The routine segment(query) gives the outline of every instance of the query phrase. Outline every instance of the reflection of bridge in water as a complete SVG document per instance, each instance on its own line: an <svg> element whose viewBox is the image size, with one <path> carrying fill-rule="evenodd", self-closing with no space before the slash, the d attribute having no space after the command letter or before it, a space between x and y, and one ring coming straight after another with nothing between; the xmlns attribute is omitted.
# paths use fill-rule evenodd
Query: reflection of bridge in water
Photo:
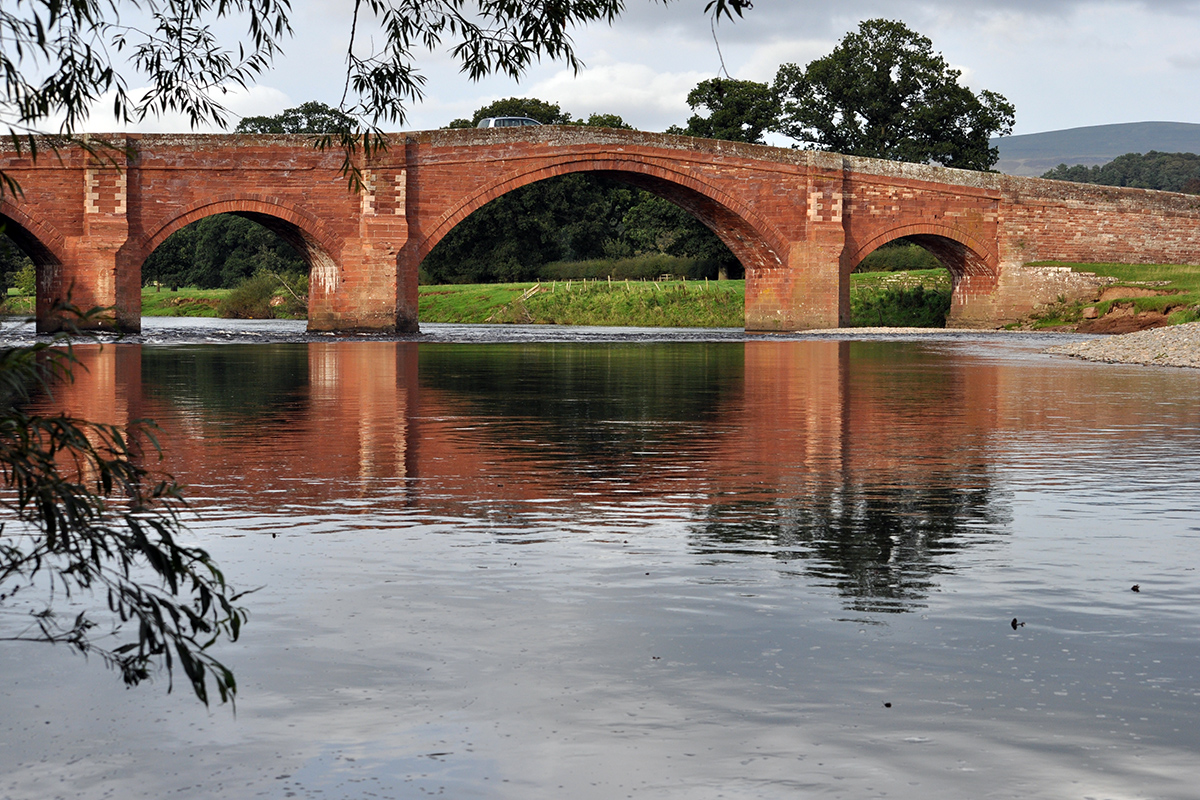
<svg viewBox="0 0 1200 800"><path fill-rule="evenodd" d="M756 342L680 346L512 345L474 346L361 343L167 348L130 345L78 349L87 370L59 391L56 405L77 415L121 423L144 416L158 420L167 454L165 468L186 484L200 508L216 503L232 511L318 513L321 506L407 509L443 518L472 518L498 512L514 524L544 518L547 497L567 513L646 501L688 520L691 546L704 553L759 553L795 564L836 586L862 608L905 608L924 595L938 571L953 567L952 553L1004 523L1008 502L997 494L991 468L1009 433L1031 434L1054 425L1025 403L1028 395L1057 385L1054 365L1032 368L911 345L836 342Z"/></svg>
<svg viewBox="0 0 1200 800"><path fill-rule="evenodd" d="M316 151L309 136L113 135L112 165L77 150L33 163L0 146L0 167L22 184L24 196L0 196L0 220L38 266L38 327L55 329L54 302L68 297L80 307L112 307L109 326L139 330L142 263L171 233L206 216L230 212L262 223L292 244L310 266L309 327L316 330L417 330L417 271L422 260L457 223L492 199L532 182L572 173L596 173L646 190L686 209L714 230L747 271L745 323L750 330L791 330L838 326L849 321L849 274L867 254L889 241L906 237L934 253L951 272L954 283L950 325L993 328L1057 297L1095 289L1076 274L1030 265L1038 261L1200 263L1200 203L1194 196L1066 183L633 131L547 126L535 128L438 131L394 135L388 150L363 166L365 191L351 195L340 172L342 153Z"/></svg>

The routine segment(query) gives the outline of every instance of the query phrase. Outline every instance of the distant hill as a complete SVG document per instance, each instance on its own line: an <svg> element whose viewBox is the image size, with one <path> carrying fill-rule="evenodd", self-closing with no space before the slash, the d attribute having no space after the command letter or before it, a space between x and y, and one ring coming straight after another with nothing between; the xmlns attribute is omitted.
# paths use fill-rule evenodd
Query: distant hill
<svg viewBox="0 0 1200 800"><path fill-rule="evenodd" d="M1200 124L1169 122L1140 122L1085 127L993 139L992 144L999 147L1000 157L995 168L1002 173L1024 176L1039 176L1061 164L1093 166L1106 163L1118 156L1128 153L1145 153L1151 151L1200 153Z"/></svg>

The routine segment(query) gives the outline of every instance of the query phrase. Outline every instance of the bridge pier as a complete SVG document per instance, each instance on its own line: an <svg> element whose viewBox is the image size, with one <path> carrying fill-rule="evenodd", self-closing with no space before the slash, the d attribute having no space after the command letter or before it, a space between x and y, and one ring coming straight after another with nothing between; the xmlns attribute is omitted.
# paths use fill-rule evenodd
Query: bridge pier
<svg viewBox="0 0 1200 800"><path fill-rule="evenodd" d="M786 265L747 270L745 302L745 330L750 331L773 332L837 328L842 318L842 294L848 310L848 281L842 286L838 247L834 245L803 241L792 243Z"/></svg>
<svg viewBox="0 0 1200 800"><path fill-rule="evenodd" d="M313 264L310 273L308 327L309 331L350 332L409 332L416 328L406 328L397 317L399 277L395 247L385 236L346 243L338 263L321 261Z"/></svg>
<svg viewBox="0 0 1200 800"><path fill-rule="evenodd" d="M40 334L72 328L81 328L127 332L140 332L141 306L140 259L130 251L130 230L127 196L129 158L126 152L116 147L84 155L81 227L80 235L64 238L65 257L61 263L43 264L38 271L36 329ZM81 320L59 308L63 302L84 311L104 309L88 320Z"/></svg>

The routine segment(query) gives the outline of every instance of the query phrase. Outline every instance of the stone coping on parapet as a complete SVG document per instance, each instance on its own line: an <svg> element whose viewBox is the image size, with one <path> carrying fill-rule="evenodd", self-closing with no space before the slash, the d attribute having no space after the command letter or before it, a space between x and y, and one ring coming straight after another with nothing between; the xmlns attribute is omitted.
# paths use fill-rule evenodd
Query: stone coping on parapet
<svg viewBox="0 0 1200 800"><path fill-rule="evenodd" d="M482 144L542 144L549 147L651 148L711 154L715 157L783 164L804 170L891 178L897 180L965 187L1013 199L1028 197L1051 202L1093 201L1099 199L1133 205L1145 202L1165 210L1200 211L1200 196L1138 188L1105 186L852 156L829 152L697 138L674 134L572 125L550 125L487 129L469 128L387 133L388 148L379 160L386 161L387 153L406 146L465 147ZM163 147L213 148L314 145L325 136L317 134L137 133L97 133L86 135L87 140L136 149ZM14 150L13 143L6 139L0 142L0 159ZM339 147L334 139L330 149Z"/></svg>

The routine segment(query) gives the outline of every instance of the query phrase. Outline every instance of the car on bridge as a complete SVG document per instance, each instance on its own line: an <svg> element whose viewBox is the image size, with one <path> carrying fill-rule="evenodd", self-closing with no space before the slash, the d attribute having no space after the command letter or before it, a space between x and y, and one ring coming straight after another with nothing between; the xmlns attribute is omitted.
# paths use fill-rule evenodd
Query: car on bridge
<svg viewBox="0 0 1200 800"><path fill-rule="evenodd" d="M489 117L481 120L476 127L481 128L516 127L526 126L538 126L542 124L536 120L526 117Z"/></svg>

